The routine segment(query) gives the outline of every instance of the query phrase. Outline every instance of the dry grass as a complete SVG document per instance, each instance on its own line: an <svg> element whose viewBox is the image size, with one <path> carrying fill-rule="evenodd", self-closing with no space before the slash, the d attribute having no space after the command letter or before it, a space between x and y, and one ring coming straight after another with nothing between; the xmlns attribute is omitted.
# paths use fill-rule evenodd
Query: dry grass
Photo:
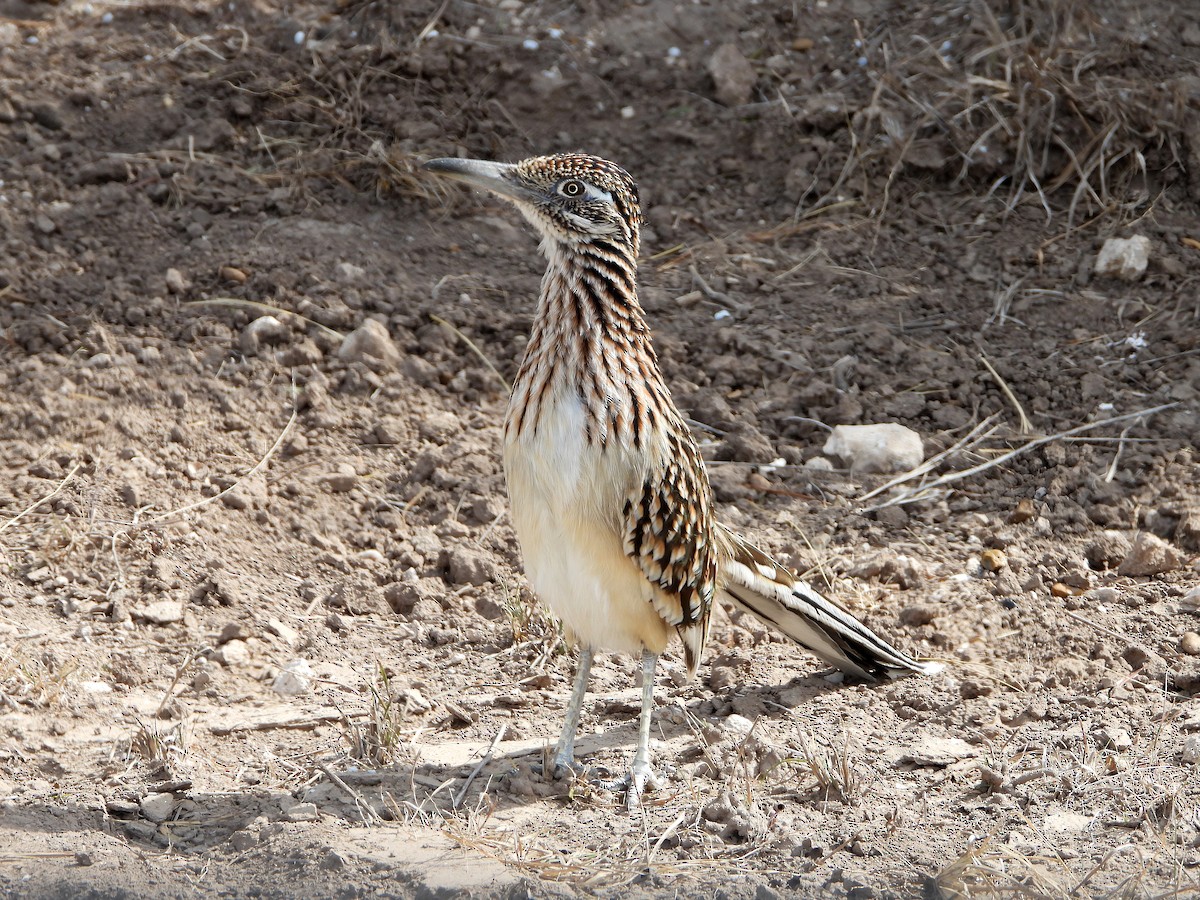
<svg viewBox="0 0 1200 900"><path fill-rule="evenodd" d="M1181 164L1186 111L1182 82L1130 80L1122 73L1138 51L1116 22L1106 22L1086 4L1049 0L1031 0L1010 4L977 0L956 9L934 8L907 11L904 24L883 26L863 39L864 61L876 79L870 104L852 114L853 153L834 187L812 205L821 206L849 182L859 182L880 219L889 201L889 188L901 169L935 171L951 176L956 183L982 184L1011 211L1027 200L1038 203L1049 221L1065 206L1069 228L1083 216L1138 209L1153 201L1153 174ZM882 190L870 173L880 161L891 168Z"/></svg>
<svg viewBox="0 0 1200 900"><path fill-rule="evenodd" d="M73 660L62 661L49 651L38 654L33 653L19 645L10 648L0 644L0 708L24 706L39 709L46 709L59 702L77 665Z"/></svg>

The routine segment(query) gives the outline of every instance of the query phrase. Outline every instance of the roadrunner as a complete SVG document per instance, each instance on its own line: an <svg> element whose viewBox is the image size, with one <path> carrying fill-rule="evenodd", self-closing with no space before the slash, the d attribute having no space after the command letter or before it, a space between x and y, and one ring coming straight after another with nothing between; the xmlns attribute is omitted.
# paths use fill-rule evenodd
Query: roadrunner
<svg viewBox="0 0 1200 900"><path fill-rule="evenodd" d="M680 637L689 675L697 670L717 598L756 616L831 665L865 680L934 670L898 650L759 549L714 521L711 489L699 450L665 383L637 295L636 275L641 217L636 183L615 163L580 153L531 158L516 164L460 159L437 159L424 164L427 171L492 192L513 203L537 229L548 264L529 341L514 384L504 424L504 461L513 518L530 584L580 646L579 666L553 762L558 775L573 767L575 736L594 652L603 649L642 655L643 682L638 745L624 786L628 807L636 807L646 786L658 783L648 756L655 667L673 632Z"/></svg>

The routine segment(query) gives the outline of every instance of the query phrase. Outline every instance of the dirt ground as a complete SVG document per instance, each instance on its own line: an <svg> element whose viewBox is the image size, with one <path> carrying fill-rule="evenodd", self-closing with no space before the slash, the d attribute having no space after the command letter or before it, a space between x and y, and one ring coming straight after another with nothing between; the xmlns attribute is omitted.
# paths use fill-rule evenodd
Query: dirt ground
<svg viewBox="0 0 1200 900"><path fill-rule="evenodd" d="M1169 0L886 3L869 0L638 0L163 4L0 1L0 887L5 897L388 897L628 895L736 897L1170 897L1200 889L1200 291L1200 8ZM544 783L535 770L561 723L574 657L524 586L499 465L499 425L544 268L529 230L499 202L420 178L420 160L458 154L507 160L577 147L620 161L639 181L646 214L641 292L673 394L704 444L722 518L798 568L903 647L947 664L943 674L882 685L840 684L807 655L748 620L720 616L699 678L688 682L673 651L660 668L653 751L669 782L636 815L590 783ZM578 750L592 766L620 771L635 744L638 686L632 659L598 658ZM933 466L893 486L822 454L829 425L898 422L920 433ZM1120 277L1094 271L1106 238L1148 238L1149 268Z"/></svg>

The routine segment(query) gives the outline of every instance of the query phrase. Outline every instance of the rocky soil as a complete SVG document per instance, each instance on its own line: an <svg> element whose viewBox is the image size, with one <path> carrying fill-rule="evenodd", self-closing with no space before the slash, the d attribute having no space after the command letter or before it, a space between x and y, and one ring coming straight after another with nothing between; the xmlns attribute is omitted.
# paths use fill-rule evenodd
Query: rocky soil
<svg viewBox="0 0 1200 900"><path fill-rule="evenodd" d="M360 897L628 895L760 897L1170 896L1197 891L1200 856L1200 306L1200 11L1180 3L1056 2L542 2L53 4L0 0L0 892L12 897ZM699 678L687 681L675 651L661 665L653 751L668 781L637 814L588 782L544 782L537 770L561 723L574 657L524 584L499 464L499 426L544 267L528 229L500 202L422 179L420 160L458 154L507 160L578 147L620 161L639 181L646 214L641 292L669 381L708 458L720 514L912 652L944 662L944 673L882 685L846 684L751 620L719 615ZM630 658L598 658L578 750L591 766L620 771L636 739L638 668ZM885 422L918 432L931 465L896 482L823 451L832 426ZM1147 263L1096 264L1110 238L1134 238Z"/></svg>

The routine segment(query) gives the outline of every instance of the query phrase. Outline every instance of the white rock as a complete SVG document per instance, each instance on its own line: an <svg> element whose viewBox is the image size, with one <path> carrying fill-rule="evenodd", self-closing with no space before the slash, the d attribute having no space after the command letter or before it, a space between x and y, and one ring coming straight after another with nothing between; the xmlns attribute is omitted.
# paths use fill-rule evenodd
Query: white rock
<svg viewBox="0 0 1200 900"><path fill-rule="evenodd" d="M85 693L92 694L102 694L111 693L113 690L112 686L106 683L97 681L84 681L80 683L80 687Z"/></svg>
<svg viewBox="0 0 1200 900"><path fill-rule="evenodd" d="M302 659L297 659L287 663L272 682L272 689L282 696L289 697L306 693L311 690L314 673L308 662Z"/></svg>
<svg viewBox="0 0 1200 900"><path fill-rule="evenodd" d="M134 610L134 615L153 624L164 625L173 624L183 620L183 608L181 603L177 601L164 600L152 603Z"/></svg>
<svg viewBox="0 0 1200 900"><path fill-rule="evenodd" d="M1105 241L1096 259L1095 272L1099 275L1115 277L1128 281L1136 280L1144 274L1147 268L1150 242L1146 236L1138 235L1130 238L1110 238Z"/></svg>
<svg viewBox="0 0 1200 900"><path fill-rule="evenodd" d="M924 458L923 444L920 435L907 427L893 423L866 425L837 425L822 449L826 455L838 457L848 464L852 471L859 473L887 473L908 471L920 464Z"/></svg>
<svg viewBox="0 0 1200 900"><path fill-rule="evenodd" d="M289 646L295 646L299 639L298 631L275 617L267 621L267 630L278 637L282 641Z"/></svg>
<svg viewBox="0 0 1200 900"><path fill-rule="evenodd" d="M248 663L250 659L249 649L245 641L240 639L226 641L214 654L214 658L223 665L231 667L244 665Z"/></svg>
<svg viewBox="0 0 1200 900"><path fill-rule="evenodd" d="M140 811L145 818L156 823L160 823L166 820L174 810L176 800L172 794L163 792L151 794L142 799L139 804Z"/></svg>
<svg viewBox="0 0 1200 900"><path fill-rule="evenodd" d="M737 714L731 714L725 719L723 724L726 731L737 734L746 735L753 729L753 722L747 718Z"/></svg>
<svg viewBox="0 0 1200 900"><path fill-rule="evenodd" d="M338 357L346 361L364 361L364 356L379 361L389 366L393 366L399 361L400 355L385 326L376 320L367 319L360 327L346 336L338 351Z"/></svg>
<svg viewBox="0 0 1200 900"><path fill-rule="evenodd" d="M340 262L335 266L338 279L344 283L351 284L356 283L364 279L366 272L364 268L352 263L346 262Z"/></svg>
<svg viewBox="0 0 1200 900"><path fill-rule="evenodd" d="M285 339L288 333L286 326L274 316L267 315L256 318L244 328L239 338L240 349L247 355L255 355L263 343L276 343Z"/></svg>
<svg viewBox="0 0 1200 900"><path fill-rule="evenodd" d="M168 291L173 294L184 294L191 286L191 282L181 271L175 268L168 268L165 275L165 280Z"/></svg>

